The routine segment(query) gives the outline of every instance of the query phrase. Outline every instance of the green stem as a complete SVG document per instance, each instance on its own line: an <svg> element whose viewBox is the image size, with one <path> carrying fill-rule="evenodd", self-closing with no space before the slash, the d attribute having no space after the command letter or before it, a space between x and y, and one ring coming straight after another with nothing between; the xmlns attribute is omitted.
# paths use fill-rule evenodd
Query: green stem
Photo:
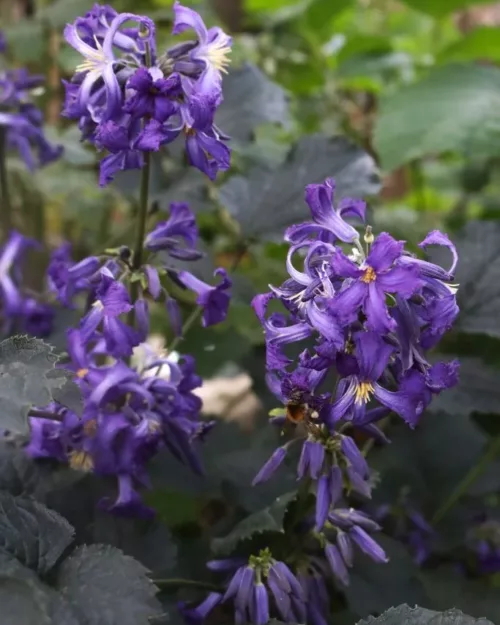
<svg viewBox="0 0 500 625"><path fill-rule="evenodd" d="M500 452L500 435L492 440L489 446L477 464L472 467L471 469L437 511L432 520L432 524L436 524L443 519L446 515L455 505L463 495L465 495L472 485L496 457Z"/></svg>
<svg viewBox="0 0 500 625"><path fill-rule="evenodd" d="M169 352L174 352L187 333L202 314L203 310L202 306L197 306L190 314L183 325L180 335L176 336L169 347ZM234 272L248 249L247 243L241 243L238 249L237 253L229 270L230 274Z"/></svg>
<svg viewBox="0 0 500 625"><path fill-rule="evenodd" d="M151 579L157 587L161 589L173 589L181 587L194 587L210 591L220 592L222 587L208 582L179 578L171 578L155 579Z"/></svg>
<svg viewBox="0 0 500 625"><path fill-rule="evenodd" d="M148 212L149 198L150 162L150 152L144 152L144 164L141 174L141 183L140 192L139 209L136 238L133 250L132 265L132 270L136 271L141 267L143 258L144 242ZM138 298L139 290L139 282L135 281L131 283L131 300L133 306ZM133 307L129 314L129 325L134 328L135 322L135 311Z"/></svg>
<svg viewBox="0 0 500 625"><path fill-rule="evenodd" d="M11 216L11 206L8 185L7 162L7 156L6 151L7 145L7 134L6 127L0 126L0 179L1 215L0 220L3 236L6 240L10 231L12 223Z"/></svg>

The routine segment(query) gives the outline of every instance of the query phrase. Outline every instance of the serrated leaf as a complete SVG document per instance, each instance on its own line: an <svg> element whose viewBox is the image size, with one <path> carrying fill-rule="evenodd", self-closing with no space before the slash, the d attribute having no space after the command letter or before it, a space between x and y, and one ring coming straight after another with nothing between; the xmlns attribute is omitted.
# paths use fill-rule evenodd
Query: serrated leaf
<svg viewBox="0 0 500 625"><path fill-rule="evenodd" d="M257 534L265 532L284 532L283 523L288 506L296 498L296 491L279 496L272 505L252 514L240 521L234 529L226 536L222 538L215 538L211 545L213 553L218 557L225 557L231 554L236 548L238 544L253 537Z"/></svg>
<svg viewBox="0 0 500 625"><path fill-rule="evenodd" d="M434 69L420 82L405 87L381 100L380 109L374 132L374 144L384 169L392 170L412 160L426 155L452 151L463 153L470 157L486 157L500 154L500 69L493 67L483 67L475 65L450 65ZM460 101L460 107L456 108L455 103ZM454 109L454 116L448 113Z"/></svg>
<svg viewBox="0 0 500 625"><path fill-rule="evenodd" d="M404 604L397 607L392 607L378 617L371 617L366 620L361 621L356 625L444 625L494 625L485 619L476 619L464 614L459 610L455 609L450 609L443 612L438 612L420 607L412 607Z"/></svg>
<svg viewBox="0 0 500 625"><path fill-rule="evenodd" d="M401 0L406 4L414 9L431 15L435 17L439 18L456 11L476 4L484 4L484 0Z"/></svg>
<svg viewBox="0 0 500 625"><path fill-rule="evenodd" d="M53 380L49 381L46 376L55 366L57 359L52 348L41 340L22 336L15 336L0 342L0 427L13 433L27 434L28 430L28 422L27 415L30 408L34 405L46 406L52 399L51 390L58 385Z"/></svg>
<svg viewBox="0 0 500 625"><path fill-rule="evenodd" d="M14 497L8 493L0 492L0 546L3 551L17 558L21 563L43 575L50 571L73 540L73 529L65 519L42 504L30 498Z"/></svg>
<svg viewBox="0 0 500 625"><path fill-rule="evenodd" d="M495 221L475 221L467 224L456 242L459 258L459 262L456 280L460 285L458 292L458 301L460 308L460 313L455 328L460 331L473 334L484 334L500 339L500 326L498 322L500 315L500 250L498 244L500 236L500 224Z"/></svg>
<svg viewBox="0 0 500 625"><path fill-rule="evenodd" d="M238 142L246 142L250 141L257 126L267 123L273 123L288 127L290 123L289 99L282 87L268 79L260 69L253 65L247 63L240 68L232 70L224 79L223 84L224 100L217 112L216 122L223 132Z"/></svg>
<svg viewBox="0 0 500 625"><path fill-rule="evenodd" d="M156 597L157 589L147 576L147 570L137 561L125 555L118 549L103 545L81 546L62 563L58 570L57 586L66 600L72 605L79 619L86 625L149 625L150 619L161 615L161 606Z"/></svg>
<svg viewBox="0 0 500 625"><path fill-rule="evenodd" d="M380 613L403 601L408 601L414 604L422 604L426 598L423 586L417 576L418 570L407 550L402 544L382 534L377 534L374 538L382 546L389 558L389 562L384 564L374 562L363 554L356 553L354 567L350 576L350 585L344 590L350 611L362 618L372 613Z"/></svg>
<svg viewBox="0 0 500 625"><path fill-rule="evenodd" d="M50 596L38 579L35 573L24 567L17 561L6 558L4 554L0 554L0 600L2 625L64 625L52 620L50 612Z"/></svg>
<svg viewBox="0 0 500 625"><path fill-rule="evenodd" d="M265 240L282 234L284 229L293 223L308 219L310 215L308 208L304 201L304 189L307 184L323 182L327 177L335 178L337 186L337 199L346 196L359 198L374 194L378 191L380 184L375 164L371 156L345 138L339 137L329 138L319 135L310 135L302 138L291 150L286 161L275 170L256 168L250 171L247 177L234 175L220 190L219 199L234 219L239 223L243 236Z"/></svg>

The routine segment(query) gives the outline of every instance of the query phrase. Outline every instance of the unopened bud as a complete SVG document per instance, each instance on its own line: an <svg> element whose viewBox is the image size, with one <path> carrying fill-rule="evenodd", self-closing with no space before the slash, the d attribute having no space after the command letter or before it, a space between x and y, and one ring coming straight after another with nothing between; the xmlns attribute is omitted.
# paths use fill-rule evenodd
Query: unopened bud
<svg viewBox="0 0 500 625"><path fill-rule="evenodd" d="M372 231L372 227L367 225L366 230L364 235L364 239L365 243L370 244L372 244L374 240L374 236Z"/></svg>

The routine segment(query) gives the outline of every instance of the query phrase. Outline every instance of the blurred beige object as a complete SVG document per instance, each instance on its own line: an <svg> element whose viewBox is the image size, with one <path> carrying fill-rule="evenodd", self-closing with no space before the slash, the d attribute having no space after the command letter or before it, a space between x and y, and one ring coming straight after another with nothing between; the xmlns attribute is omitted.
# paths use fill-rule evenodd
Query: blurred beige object
<svg viewBox="0 0 500 625"><path fill-rule="evenodd" d="M483 5L471 7L457 13L456 16L456 23L458 27L464 34L469 32L475 28L481 26L491 27L500 26L500 2L496 2L494 3L486 3Z"/></svg>
<svg viewBox="0 0 500 625"><path fill-rule="evenodd" d="M244 429L251 429L256 415L262 408L262 404L252 389L252 379L245 372L232 377L217 377L203 381L202 387L193 391L203 402L202 413L217 416L229 421L238 421Z"/></svg>
<svg viewBox="0 0 500 625"><path fill-rule="evenodd" d="M262 406L260 401L252 389L252 379L245 372L228 378L224 376L203 380L203 386L193 391L203 402L202 410L203 414L215 416L231 421L238 421L244 429L251 429L255 417ZM174 352L169 356L165 346L165 338L160 335L150 335L147 341L134 349L132 364L139 369L159 358L168 358L173 362L177 362L179 354ZM154 368L150 371L150 375L157 375L168 380L170 372L168 365L163 365L159 372Z"/></svg>

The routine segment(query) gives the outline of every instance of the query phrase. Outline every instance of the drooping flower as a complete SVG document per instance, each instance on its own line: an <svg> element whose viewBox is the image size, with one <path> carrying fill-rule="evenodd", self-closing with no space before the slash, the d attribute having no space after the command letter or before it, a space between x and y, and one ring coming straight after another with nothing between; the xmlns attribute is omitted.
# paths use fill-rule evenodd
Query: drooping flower
<svg viewBox="0 0 500 625"><path fill-rule="evenodd" d="M224 269L220 268L215 271L214 275L222 278L218 285L214 286L209 285L195 277L193 274L187 271L181 271L178 275L179 280L188 288L197 294L196 303L203 308L202 317L202 325L206 327L220 323L226 318L227 313L230 301L230 289L233 283Z"/></svg>
<svg viewBox="0 0 500 625"><path fill-rule="evenodd" d="M275 613L285 622L303 622L306 614L306 594L298 579L285 563L274 559L269 549L259 551L258 555L250 557L247 563L242 563L240 559L234 558L211 561L207 565L211 570L228 573L233 573L226 585L225 593L212 593L200 604L194 608L186 608L184 603L181 608L187 622L202 622L216 605L229 601L234 604L235 622L250 623L257 625L265 625L269 620L270 614Z"/></svg>
<svg viewBox="0 0 500 625"><path fill-rule="evenodd" d="M146 236L145 243L145 247L153 252L166 251L168 255L181 260L195 260L201 258L202 254L196 249L199 234L194 215L187 204L174 202L170 204L170 214L168 219L157 224L153 230Z"/></svg>

